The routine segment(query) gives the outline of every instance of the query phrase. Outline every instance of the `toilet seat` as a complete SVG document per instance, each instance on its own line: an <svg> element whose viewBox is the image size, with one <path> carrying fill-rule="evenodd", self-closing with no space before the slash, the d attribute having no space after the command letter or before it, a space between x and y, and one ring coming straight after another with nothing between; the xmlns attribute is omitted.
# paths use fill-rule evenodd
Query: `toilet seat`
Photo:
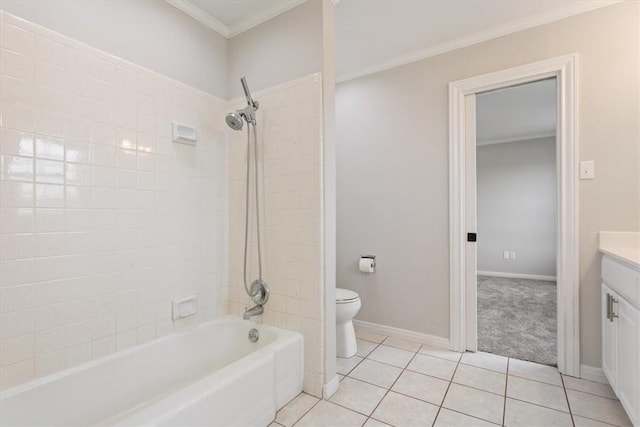
<svg viewBox="0 0 640 427"><path fill-rule="evenodd" d="M336 303L338 304L351 303L359 299L359 295L355 292L350 290L340 288L336 288Z"/></svg>

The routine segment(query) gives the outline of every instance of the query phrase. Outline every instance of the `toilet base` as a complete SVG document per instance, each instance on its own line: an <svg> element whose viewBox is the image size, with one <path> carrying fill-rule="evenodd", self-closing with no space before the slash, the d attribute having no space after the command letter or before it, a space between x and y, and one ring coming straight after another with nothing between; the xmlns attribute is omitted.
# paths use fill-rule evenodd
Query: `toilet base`
<svg viewBox="0 0 640 427"><path fill-rule="evenodd" d="M357 343L353 324L351 320L344 323L336 325L336 352L338 357L347 358L354 356L357 352Z"/></svg>

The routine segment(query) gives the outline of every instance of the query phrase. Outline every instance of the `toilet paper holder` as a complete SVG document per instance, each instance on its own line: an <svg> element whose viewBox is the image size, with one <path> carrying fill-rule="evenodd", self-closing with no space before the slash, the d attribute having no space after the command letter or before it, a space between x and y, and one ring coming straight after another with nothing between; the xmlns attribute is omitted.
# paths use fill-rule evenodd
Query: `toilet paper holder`
<svg viewBox="0 0 640 427"><path fill-rule="evenodd" d="M370 259L371 261L371 265L372 269L371 273L374 273L376 270L376 256L374 255L361 255L360 257L361 261L363 259Z"/></svg>

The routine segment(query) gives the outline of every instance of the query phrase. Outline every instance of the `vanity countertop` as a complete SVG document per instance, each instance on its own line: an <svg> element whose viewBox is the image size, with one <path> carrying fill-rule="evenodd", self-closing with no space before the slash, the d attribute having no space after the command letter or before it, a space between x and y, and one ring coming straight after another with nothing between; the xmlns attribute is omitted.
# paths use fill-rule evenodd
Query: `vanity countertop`
<svg viewBox="0 0 640 427"><path fill-rule="evenodd" d="M640 249L628 248L600 248L601 252L614 258L624 263L629 265L638 270L640 270Z"/></svg>
<svg viewBox="0 0 640 427"><path fill-rule="evenodd" d="M640 232L600 232L599 235L600 240L599 245L600 252L610 256L623 263L628 265L636 270L640 270Z"/></svg>

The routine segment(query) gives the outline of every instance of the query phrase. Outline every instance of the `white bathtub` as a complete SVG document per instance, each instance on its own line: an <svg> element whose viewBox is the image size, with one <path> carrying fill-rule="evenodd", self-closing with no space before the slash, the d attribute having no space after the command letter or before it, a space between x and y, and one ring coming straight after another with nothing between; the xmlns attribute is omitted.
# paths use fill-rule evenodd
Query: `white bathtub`
<svg viewBox="0 0 640 427"><path fill-rule="evenodd" d="M300 334L231 317L225 317L77 367L27 383L0 393L0 426L80 426L99 425L122 426L266 426L275 418L275 412L302 391L303 371L303 338ZM257 343L248 341L248 331L255 326L261 335Z"/></svg>

